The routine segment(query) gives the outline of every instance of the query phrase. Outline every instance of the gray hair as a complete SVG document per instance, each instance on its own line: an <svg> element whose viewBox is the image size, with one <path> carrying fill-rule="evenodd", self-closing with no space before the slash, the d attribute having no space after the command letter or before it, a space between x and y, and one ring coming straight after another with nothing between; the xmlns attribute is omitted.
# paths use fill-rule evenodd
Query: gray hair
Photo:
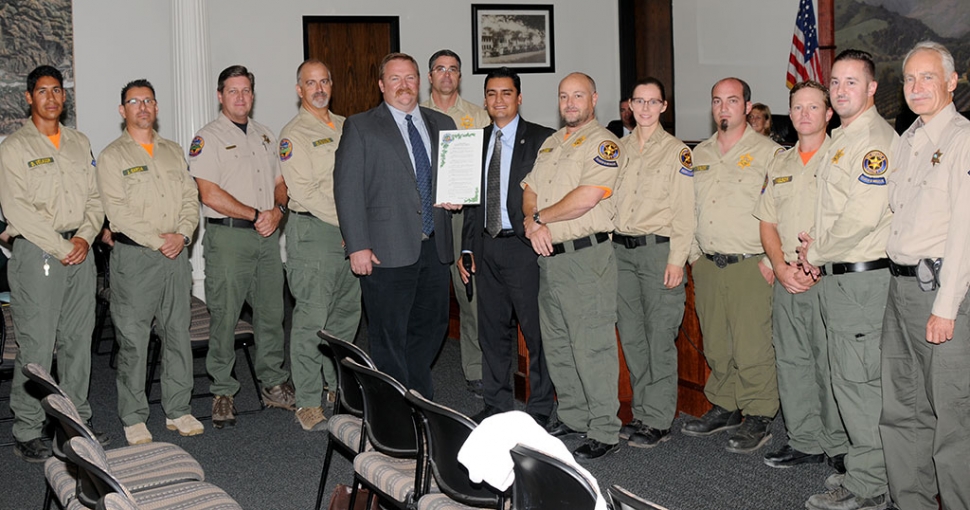
<svg viewBox="0 0 970 510"><path fill-rule="evenodd" d="M945 76L941 77L946 81L955 71L955 66L954 59L952 55L945 46L934 41L926 40L918 43L907 53L903 61L902 67L905 72L905 66L912 55L919 51L932 51L937 53L941 58Z"/></svg>

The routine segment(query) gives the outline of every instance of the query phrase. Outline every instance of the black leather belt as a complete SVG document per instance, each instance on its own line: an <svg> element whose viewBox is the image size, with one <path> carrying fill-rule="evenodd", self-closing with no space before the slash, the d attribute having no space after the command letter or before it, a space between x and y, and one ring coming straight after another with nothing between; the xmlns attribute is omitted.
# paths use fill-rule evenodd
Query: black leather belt
<svg viewBox="0 0 970 510"><path fill-rule="evenodd" d="M254 229L254 222L249 220L245 220L234 218L206 218L206 224L213 224L231 227L232 228Z"/></svg>
<svg viewBox="0 0 970 510"><path fill-rule="evenodd" d="M900 265L895 263L890 260L889 265L890 274L894 276L915 277L917 276L917 266L915 265L910 266L904 265Z"/></svg>
<svg viewBox="0 0 970 510"><path fill-rule="evenodd" d="M133 240L128 236L122 233L116 232L112 234L113 240L118 243L137 247L141 247L143 246Z"/></svg>
<svg viewBox="0 0 970 510"><path fill-rule="evenodd" d="M576 239L562 243L556 243L552 245L553 249L552 256L564 253L566 253L566 245L572 245L572 251L576 251L593 246L595 244L599 244L605 242L609 239L609 233L597 233L592 235Z"/></svg>
<svg viewBox="0 0 970 510"><path fill-rule="evenodd" d="M70 240L77 232L77 228L69 231L63 232L57 232L61 237L66 240ZM17 240L23 238L23 235L18 235L11 238L11 245Z"/></svg>
<svg viewBox="0 0 970 510"><path fill-rule="evenodd" d="M515 233L514 229L504 229L500 230L498 234L493 237L497 238L504 238L515 237ZM492 237L487 231L483 231L483 235L487 237Z"/></svg>
<svg viewBox="0 0 970 510"><path fill-rule="evenodd" d="M891 261L887 258L882 258L873 261L854 263L833 263L824 265L820 269L822 275L840 275L850 273L862 272L882 269L890 267Z"/></svg>
<svg viewBox="0 0 970 510"><path fill-rule="evenodd" d="M704 254L705 257L715 263L717 267L722 269L731 264L734 264L753 257L760 256L764 254L724 254L717 253L713 254Z"/></svg>
<svg viewBox="0 0 970 510"><path fill-rule="evenodd" d="M653 238L655 244L669 243L670 239L668 236L653 235L629 236L614 232L612 236L613 243L625 246L626 248L631 249L648 244L648 239Z"/></svg>
<svg viewBox="0 0 970 510"><path fill-rule="evenodd" d="M310 217L315 217L311 212L307 211L297 211L290 209L290 212L294 213L298 215Z"/></svg>

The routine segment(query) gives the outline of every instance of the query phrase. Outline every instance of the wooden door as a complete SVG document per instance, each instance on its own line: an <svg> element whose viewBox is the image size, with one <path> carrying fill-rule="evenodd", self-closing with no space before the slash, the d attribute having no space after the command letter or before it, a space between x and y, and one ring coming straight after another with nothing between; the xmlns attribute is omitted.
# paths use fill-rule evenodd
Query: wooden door
<svg viewBox="0 0 970 510"><path fill-rule="evenodd" d="M383 100L377 84L380 62L388 53L400 51L399 20L397 16L303 16L304 59L315 58L325 63L330 70L333 82L333 88L330 110L340 115L347 116L365 111L378 105Z"/></svg>

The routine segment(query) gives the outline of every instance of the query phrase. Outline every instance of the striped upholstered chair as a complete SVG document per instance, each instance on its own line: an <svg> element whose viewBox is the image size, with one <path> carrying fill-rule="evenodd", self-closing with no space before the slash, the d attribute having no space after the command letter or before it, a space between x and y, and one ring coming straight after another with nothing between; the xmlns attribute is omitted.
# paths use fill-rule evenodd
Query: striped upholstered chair
<svg viewBox="0 0 970 510"><path fill-rule="evenodd" d="M40 403L50 417L58 422L60 426L55 434L54 449L55 455L45 462L45 474L48 484L48 495L45 499L45 508L50 508L52 495L57 497L62 508L66 508L78 498L78 470L67 454L65 446L69 440L78 437L93 441L101 451L110 470L133 494L188 482L198 482L204 480L204 472L200 464L188 453L176 445L158 442L118 448L104 452L78 414L76 409L69 399L55 393L47 396ZM92 506L97 499L88 489L87 497Z"/></svg>
<svg viewBox="0 0 970 510"><path fill-rule="evenodd" d="M375 450L361 452L354 459L354 485L349 508L355 508L358 483L370 488L370 497L378 496L385 507L391 506L402 510L411 509L423 494L426 459L410 406L405 397L406 391L403 385L391 377L374 369L362 366L349 359L340 361L355 378L362 392L364 407L364 428L367 438ZM431 485L431 491L437 490L437 486Z"/></svg>
<svg viewBox="0 0 970 510"><path fill-rule="evenodd" d="M410 390L406 395L408 402L413 406L417 420L427 446L429 469L441 492L431 493L426 491L417 504L417 510L473 510L477 508L505 509L505 497L483 484L475 484L469 478L467 469L458 462L458 452L476 426L472 420L456 411L427 400L416 391ZM431 476L427 476L426 483L430 482Z"/></svg>
<svg viewBox="0 0 970 510"><path fill-rule="evenodd" d="M79 487L77 499L71 501L65 510L82 510L88 508L95 508L103 498L112 493L119 493L130 501L134 501L138 508L158 510L170 509L193 510L241 510L241 506L226 493L214 485L203 482L186 482L134 493L129 490L110 469L104 451L96 441L80 437L74 437L64 445L64 450L70 460L78 466L80 472L85 475L81 477L83 489Z"/></svg>
<svg viewBox="0 0 970 510"><path fill-rule="evenodd" d="M98 503L95 510L140 510L133 498L131 498L121 493L109 493L102 498Z"/></svg>
<svg viewBox="0 0 970 510"><path fill-rule="evenodd" d="M356 380L346 367L338 361L348 358L365 367L375 368L374 363L366 353L353 344L335 337L324 329L317 334L328 345L336 363L337 378L336 399L333 416L328 420L328 442L316 500L315 509L320 510L330 466L335 448L352 460L360 452L367 448L366 436L363 429L363 397Z"/></svg>

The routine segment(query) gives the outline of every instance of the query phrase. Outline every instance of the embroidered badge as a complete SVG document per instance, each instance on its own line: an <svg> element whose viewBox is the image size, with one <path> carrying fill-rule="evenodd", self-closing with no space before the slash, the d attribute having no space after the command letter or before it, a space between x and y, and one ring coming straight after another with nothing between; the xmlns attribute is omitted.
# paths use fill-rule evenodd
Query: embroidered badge
<svg viewBox="0 0 970 510"><path fill-rule="evenodd" d="M461 122L462 128L465 129L469 129L473 127L474 122L471 116L467 115L463 117L462 116Z"/></svg>
<svg viewBox="0 0 970 510"><path fill-rule="evenodd" d="M128 176L134 174L143 172L148 171L148 166L137 166L126 169L122 171L123 176Z"/></svg>
<svg viewBox="0 0 970 510"><path fill-rule="evenodd" d="M885 173L888 168L888 159L883 152L877 150L868 152L863 159L863 170L866 175L873 176L879 176Z"/></svg>
<svg viewBox="0 0 970 510"><path fill-rule="evenodd" d="M785 152L785 148L783 147L778 147L775 152L774 155L774 156L778 156L780 154Z"/></svg>
<svg viewBox="0 0 970 510"><path fill-rule="evenodd" d="M688 177L692 177L694 176L694 172L686 167L681 167L679 171L679 173L684 175Z"/></svg>
<svg viewBox="0 0 970 510"><path fill-rule="evenodd" d="M202 153L204 145L204 140L201 136L197 136L193 138L190 144L189 156L193 157L197 156Z"/></svg>
<svg viewBox="0 0 970 510"><path fill-rule="evenodd" d="M687 169L692 169L692 157L691 153L689 149L685 147L681 151L679 155L680 161L683 167Z"/></svg>
<svg viewBox="0 0 970 510"><path fill-rule="evenodd" d="M790 183L794 177L790 176L782 176L784 177L779 177L775 178L772 180L773 184L777 185L779 184Z"/></svg>
<svg viewBox="0 0 970 510"><path fill-rule="evenodd" d="M737 164L738 168L746 168L750 166L754 158L749 154L751 153L747 153L739 157Z"/></svg>
<svg viewBox="0 0 970 510"><path fill-rule="evenodd" d="M612 167L616 167L619 165L616 161L619 156L620 150L616 143L609 140L601 142L598 149L598 155L594 159L595 162L603 166Z"/></svg>
<svg viewBox="0 0 970 510"><path fill-rule="evenodd" d="M279 157L281 162L284 162L291 158L292 152L293 147L291 143L288 139L285 138L279 141Z"/></svg>
<svg viewBox="0 0 970 510"><path fill-rule="evenodd" d="M701 171L705 171L709 170L709 165L698 165L694 167L693 166L693 171L696 172Z"/></svg>
<svg viewBox="0 0 970 510"><path fill-rule="evenodd" d="M312 146L315 147L325 144L328 144L333 142L333 138L327 138L318 140L312 142Z"/></svg>
<svg viewBox="0 0 970 510"><path fill-rule="evenodd" d="M551 148L543 148L539 150L538 153L539 154L549 153L553 151L553 149Z"/></svg>
<svg viewBox="0 0 970 510"><path fill-rule="evenodd" d="M54 163L54 159L51 157L47 157L33 160L28 162L28 168L33 168L42 165Z"/></svg>
<svg viewBox="0 0 970 510"><path fill-rule="evenodd" d="M263 143L266 144L270 144L271 142L267 135L263 134L265 135L262 135Z"/></svg>
<svg viewBox="0 0 970 510"><path fill-rule="evenodd" d="M763 195L766 190L767 186L769 182L769 178L766 174L765 177L763 185L760 192Z"/></svg>
<svg viewBox="0 0 970 510"><path fill-rule="evenodd" d="M573 142L572 146L574 147L578 147L586 140L586 136L581 136Z"/></svg>
<svg viewBox="0 0 970 510"><path fill-rule="evenodd" d="M934 166L941 163L941 156L943 155L942 151L938 149L932 156L931 163Z"/></svg>
<svg viewBox="0 0 970 510"><path fill-rule="evenodd" d="M839 149L836 153L832 159L832 163L837 165L839 161L844 154L844 150L843 149Z"/></svg>
<svg viewBox="0 0 970 510"><path fill-rule="evenodd" d="M233 144L225 147L225 150L231 150L237 148L237 145Z"/></svg>

